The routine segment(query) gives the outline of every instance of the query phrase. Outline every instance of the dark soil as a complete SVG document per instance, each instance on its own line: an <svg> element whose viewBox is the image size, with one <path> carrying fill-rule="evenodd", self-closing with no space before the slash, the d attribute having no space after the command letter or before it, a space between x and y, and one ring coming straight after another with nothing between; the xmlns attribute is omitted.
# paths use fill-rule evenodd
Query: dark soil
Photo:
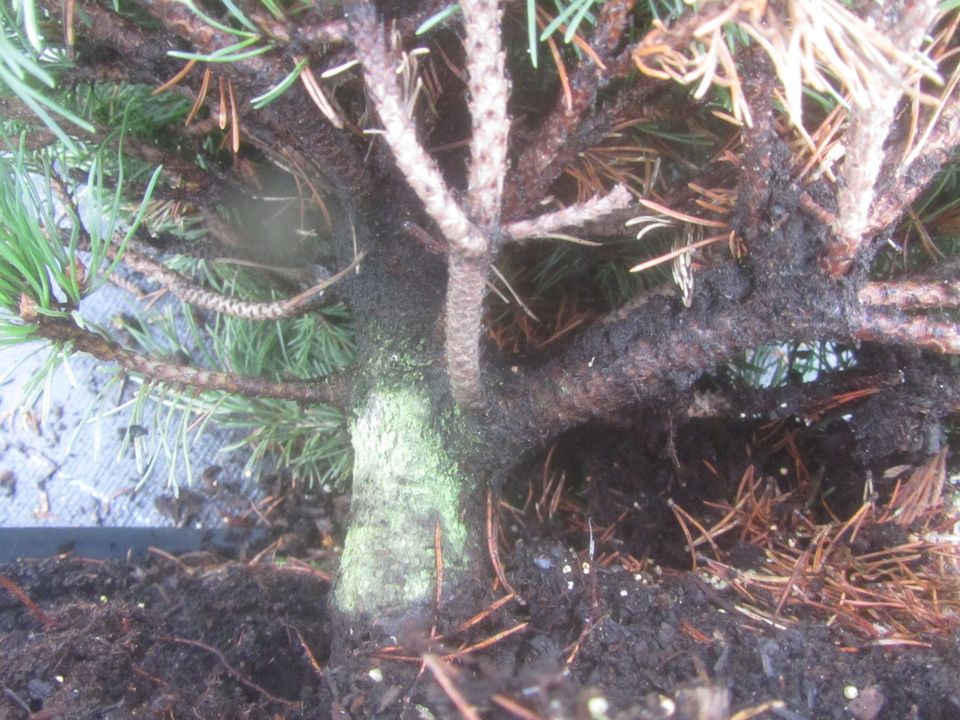
<svg viewBox="0 0 960 720"><path fill-rule="evenodd" d="M444 665L454 688L485 718L573 718L717 720L759 718L943 719L960 718L960 635L956 631L918 636L916 645L882 646L802 606L786 609L779 627L744 613L742 600L703 572L689 573L690 557L665 497L693 510L707 501L729 500L746 456L730 438L749 436L751 428L706 424L640 442L622 433L594 433L583 443L569 438L564 447L591 447L591 452L555 452L547 473L542 462L529 477L503 489L502 523L511 551L504 551L506 572L518 595L463 632L449 631L479 608L445 607L434 642L412 630L387 651L356 641L353 652L333 652L336 629L327 605L333 554L328 548L344 508L331 501L292 493L272 516L279 550L304 559L221 559L205 552L177 559L156 554L142 564L105 563L72 556L0 566L0 577L13 583L0 589L0 719L49 718L462 718L431 670L421 668L420 655L443 656L512 630L485 648L464 653ZM759 441L750 444L758 470L774 474L789 462ZM756 548L728 546L730 558L746 568L763 560ZM614 547L624 556L655 557L636 572L608 559ZM549 475L566 478L560 499L539 484ZM679 466L644 464L662 452L678 453ZM816 463L815 437L799 437L812 466ZM719 474L695 471L704 457ZM599 532L621 517L615 535ZM490 603L506 593L489 590Z"/></svg>
<svg viewBox="0 0 960 720"><path fill-rule="evenodd" d="M327 665L331 629L326 609L327 584L311 573L276 565L257 567L235 562L190 568L159 559L138 567L63 559L6 566L2 571L37 602L50 623L45 627L8 592L0 596L0 659L5 697L0 705L0 718L264 718L431 717L417 707L430 707L434 717L458 717L455 708L429 675L418 675L418 665L358 654L340 668ZM761 717L802 718L960 718L960 637L938 641L930 648L886 649L856 646L815 621L779 631L743 619L722 596L692 574L669 573L654 581L619 569L582 574L577 558L556 543L538 542L527 545L515 554L518 588L529 605L508 604L483 627L485 634L526 621L527 630L463 659L454 681L485 718L513 716L492 698L505 696L545 717L589 717L590 698L605 697L610 718L667 718L668 699L729 690L734 711L778 699L784 705ZM844 698L846 685L859 688L859 703ZM715 718L701 709L672 717ZM319 668L311 664L306 648L317 658Z"/></svg>

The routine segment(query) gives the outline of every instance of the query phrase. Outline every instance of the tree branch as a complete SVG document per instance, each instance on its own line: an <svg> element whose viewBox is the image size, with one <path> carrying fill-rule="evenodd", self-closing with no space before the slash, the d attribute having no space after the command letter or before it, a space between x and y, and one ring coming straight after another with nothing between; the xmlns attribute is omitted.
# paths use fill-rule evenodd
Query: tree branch
<svg viewBox="0 0 960 720"><path fill-rule="evenodd" d="M882 174L876 185L876 196L863 232L864 236L871 237L897 222L906 209L927 187L930 181L943 165L950 161L956 148L960 145L960 97L955 94L944 100L939 120L924 144L912 153L914 159L907 165L894 165ZM903 152L902 146L889 150L890 155Z"/></svg>
<svg viewBox="0 0 960 720"><path fill-rule="evenodd" d="M584 57L570 78L571 102L568 106L563 93L558 93L552 110L537 132L532 144L521 153L515 169L506 180L504 217L514 219L529 213L559 176L564 166L582 149L583 139L577 132L582 129L582 115L594 105L599 88L617 76L613 73L606 73L607 68L597 66L591 59ZM591 46L601 61L606 62L614 56L626 27L632 0L610 0L602 5L596 30L591 39Z"/></svg>
<svg viewBox="0 0 960 720"><path fill-rule="evenodd" d="M531 238L547 236L564 228L578 226L603 220L611 214L629 207L632 197L625 186L619 185L605 195L593 198L581 204L574 205L531 219L510 223L505 229L510 240L519 241Z"/></svg>
<svg viewBox="0 0 960 720"><path fill-rule="evenodd" d="M349 266L323 281L291 298L269 302L251 302L200 287L191 279L166 267L161 263L134 250L127 249L121 258L121 262L133 271L141 273L149 280L161 285L179 299L191 305L218 313L256 321L269 321L297 317L309 311L323 295L325 290L350 273L364 257L363 252ZM112 248L107 255L112 259L116 254Z"/></svg>
<svg viewBox="0 0 960 720"><path fill-rule="evenodd" d="M271 381L253 377L161 362L124 348L117 343L63 319L43 318L35 326L39 336L56 343L69 343L73 350L90 354L100 360L117 364L125 370L139 374L150 380L205 390L213 390L246 396L285 399L301 402L340 405L345 398L345 389L340 381L329 379L321 383L302 381Z"/></svg>
<svg viewBox="0 0 960 720"><path fill-rule="evenodd" d="M201 287L193 280L168 268L160 262L137 250L128 246L120 257L120 262L126 267L145 276L148 280L157 283L182 301L197 307L218 313L256 321L269 321L297 317L309 311L323 295L325 290L350 273L366 255L361 252L350 265L333 276L290 298L269 302L246 301ZM62 179L55 175L51 176L51 183L62 203L70 209L79 232L78 248L87 250L91 249L91 238L81 219L80 211ZM106 258L112 261L117 258L118 248L111 243L106 250Z"/></svg>
<svg viewBox="0 0 960 720"><path fill-rule="evenodd" d="M489 238L470 222L448 188L436 163L425 151L417 138L414 123L403 103L373 6L361 4L350 14L354 40L362 62L367 87L384 127L383 136L394 155L397 165L449 242L447 291L445 307L445 355L452 392L457 404L474 406L481 402L482 384L479 359L482 306L489 263ZM492 219L499 199L498 181L481 173L473 179L479 212ZM481 103L474 108L477 112L496 112L502 89L497 89L490 98L478 87ZM489 25L490 6L482 10L471 8L473 21L481 24L470 31L475 34ZM475 148L474 162L483 165L496 161L498 150L491 157L481 158L481 149ZM487 62L496 67L503 59L487 58ZM482 61L473 71L477 72L485 68ZM473 42L483 44L481 39L475 38ZM490 136L480 129L489 142ZM484 172L497 169L489 166ZM505 106L502 110L505 123Z"/></svg>
<svg viewBox="0 0 960 720"><path fill-rule="evenodd" d="M925 317L907 317L897 314L890 314L865 308L856 316L854 336L861 340L907 345L927 349L946 354L960 354L960 325Z"/></svg>
<svg viewBox="0 0 960 720"><path fill-rule="evenodd" d="M828 246L823 265L827 273L835 278L845 274L850 268L860 246L867 237L865 231L875 194L875 184L885 157L883 148L893 122L896 109L903 94L902 87L894 83L882 82L878 76L862 101L852 101L848 128L844 137L845 153L837 195L837 210L834 230L836 237ZM887 28L892 43L903 53L913 53L917 51L935 14L936 6L931 2L918 2L906 5L902 14L895 19L896 27Z"/></svg>
<svg viewBox="0 0 960 720"><path fill-rule="evenodd" d="M879 282L866 283L858 292L858 298L863 305L880 306L894 306L901 310L912 310L960 306L960 282L927 282L920 280L905 280L901 281Z"/></svg>
<svg viewBox="0 0 960 720"><path fill-rule="evenodd" d="M504 70L504 53L501 46L501 11L498 0L461 0L466 35L465 46L467 62L469 105L472 128L468 177L467 206L472 219L482 226L488 227L499 222L503 190L510 123L506 113L509 87Z"/></svg>
<svg viewBox="0 0 960 720"><path fill-rule="evenodd" d="M473 227L449 190L434 159L427 154L418 140L414 123L404 106L396 80L393 64L390 60L374 8L363 2L355 6L350 18L354 44L362 63L367 89L383 125L382 136L393 153L397 166L451 245L476 254L486 252L485 239Z"/></svg>
<svg viewBox="0 0 960 720"><path fill-rule="evenodd" d="M483 402L483 386L480 365L480 345L484 298L486 293L486 280L489 268L488 257L471 257L453 251L448 257L448 280L445 304L445 355L447 370L454 398L460 406L477 407Z"/></svg>

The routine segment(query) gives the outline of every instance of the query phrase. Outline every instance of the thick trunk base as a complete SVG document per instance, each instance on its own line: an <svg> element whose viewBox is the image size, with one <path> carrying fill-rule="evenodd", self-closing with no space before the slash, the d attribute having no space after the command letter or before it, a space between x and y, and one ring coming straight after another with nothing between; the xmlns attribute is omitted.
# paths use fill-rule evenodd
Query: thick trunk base
<svg viewBox="0 0 960 720"><path fill-rule="evenodd" d="M346 536L333 602L352 624L354 620L389 631L399 625L426 624L432 618L438 584L438 547L441 558L444 592L455 591L467 578L470 533L462 513L468 480L446 450L442 437L434 426L430 401L421 390L407 386L374 389L364 402L351 429L355 458L353 477L350 525Z"/></svg>

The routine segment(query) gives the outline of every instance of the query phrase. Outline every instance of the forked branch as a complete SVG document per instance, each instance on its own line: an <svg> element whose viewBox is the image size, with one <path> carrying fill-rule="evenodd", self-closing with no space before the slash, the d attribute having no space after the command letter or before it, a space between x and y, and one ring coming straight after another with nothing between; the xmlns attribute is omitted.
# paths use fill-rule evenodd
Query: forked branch
<svg viewBox="0 0 960 720"><path fill-rule="evenodd" d="M382 33L371 5L363 4L355 7L351 20L368 90L383 125L382 135L393 153L398 167L448 241L448 279L445 309L445 353L448 373L454 398L460 405L478 405L482 397L482 381L480 367L480 325L490 249L489 237L471 222L450 191L437 165L420 144L411 112L402 99ZM471 59L472 73L499 72L499 82L494 77L492 89L485 89L479 76L471 87L474 93L471 108L474 118L473 160L470 171L470 193L472 208L483 223L495 223L498 219L506 152L506 89L502 75L503 61L499 47L499 9L493 0L482 0L465 6L471 46L480 56ZM487 114L502 124L499 128L487 128ZM490 32L496 33L496 40L479 35ZM481 140L493 146L480 147Z"/></svg>
<svg viewBox="0 0 960 720"><path fill-rule="evenodd" d="M474 228L450 191L435 161L424 149L418 140L414 121L404 103L396 78L395 65L390 58L374 7L365 3L355 3L351 15L351 26L353 41L361 61L367 89L383 127L379 132L393 153L397 166L424 205L427 212L451 244L481 254L485 249L483 236Z"/></svg>

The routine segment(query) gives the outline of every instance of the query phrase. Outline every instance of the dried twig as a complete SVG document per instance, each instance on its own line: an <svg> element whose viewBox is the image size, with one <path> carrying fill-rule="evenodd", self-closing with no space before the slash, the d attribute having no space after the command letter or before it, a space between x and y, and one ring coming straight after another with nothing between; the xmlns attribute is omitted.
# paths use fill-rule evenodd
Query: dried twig
<svg viewBox="0 0 960 720"><path fill-rule="evenodd" d="M437 639L440 639L452 636L463 632L479 623L491 615L501 607L517 597L511 592L495 601L491 605L462 623L453 630Z"/></svg>
<svg viewBox="0 0 960 720"><path fill-rule="evenodd" d="M498 540L498 524L493 503L493 491L488 488L486 502L486 530L488 551L495 574L502 586L520 602L525 603L507 579L500 562Z"/></svg>
<svg viewBox="0 0 960 720"><path fill-rule="evenodd" d="M506 638L523 631L529 626L529 623L524 622L499 632L487 638L456 651L447 654L442 657L446 660L456 659L479 650L485 649L497 643Z"/></svg>

